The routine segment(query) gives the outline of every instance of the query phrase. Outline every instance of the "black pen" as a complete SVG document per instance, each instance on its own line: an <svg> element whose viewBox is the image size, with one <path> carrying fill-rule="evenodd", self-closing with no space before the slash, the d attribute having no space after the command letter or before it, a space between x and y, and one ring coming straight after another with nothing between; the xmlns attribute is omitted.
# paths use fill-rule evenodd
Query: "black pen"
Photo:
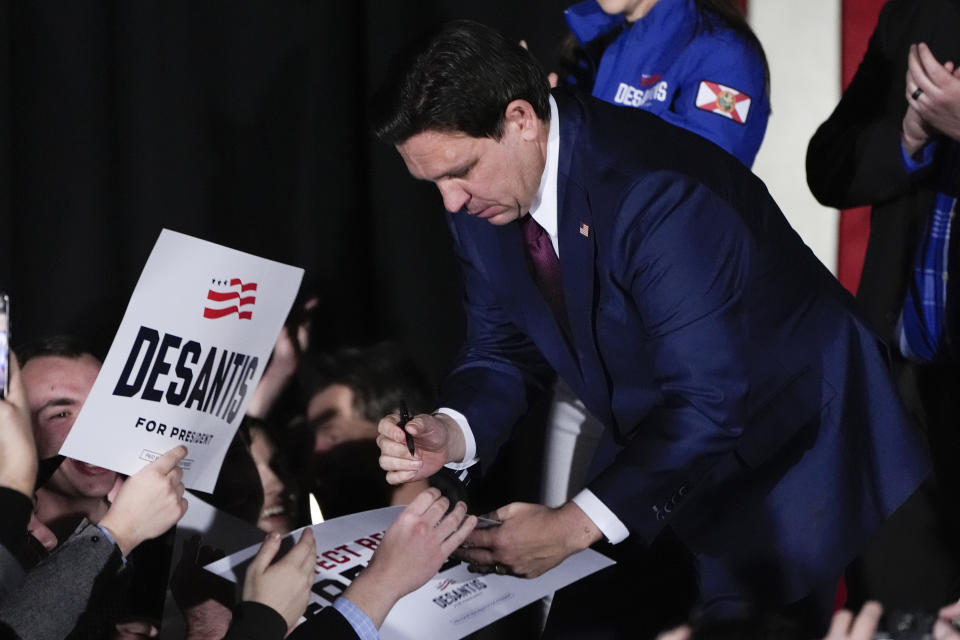
<svg viewBox="0 0 960 640"><path fill-rule="evenodd" d="M404 401L400 400L400 415L399 426L404 431L406 438L406 444L410 454L414 456L415 449L413 436L406 430L406 425L411 418L406 405Z"/></svg>

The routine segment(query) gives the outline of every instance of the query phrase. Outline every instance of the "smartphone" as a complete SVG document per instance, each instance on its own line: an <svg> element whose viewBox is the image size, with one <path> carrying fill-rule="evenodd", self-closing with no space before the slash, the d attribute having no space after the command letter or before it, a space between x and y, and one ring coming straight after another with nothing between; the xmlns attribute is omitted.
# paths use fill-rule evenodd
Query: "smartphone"
<svg viewBox="0 0 960 640"><path fill-rule="evenodd" d="M6 398L9 390L9 368L10 328L10 303L9 296L5 293L0 292L0 398Z"/></svg>

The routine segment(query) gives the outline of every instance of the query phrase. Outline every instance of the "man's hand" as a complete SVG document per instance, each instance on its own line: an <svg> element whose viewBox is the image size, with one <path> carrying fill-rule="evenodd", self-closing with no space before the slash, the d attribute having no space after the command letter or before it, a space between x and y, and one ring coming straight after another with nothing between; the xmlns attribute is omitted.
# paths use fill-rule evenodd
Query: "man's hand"
<svg viewBox="0 0 960 640"><path fill-rule="evenodd" d="M316 560L316 549L312 531L308 528L303 531L299 540L284 557L270 565L280 548L282 537L276 533L268 534L258 553L246 572L242 594L243 600L259 602L277 611L285 620L289 631L303 613L309 601L310 589L314 580Z"/></svg>
<svg viewBox="0 0 960 640"><path fill-rule="evenodd" d="M134 640L142 638L154 638L159 636L159 629L149 621L145 620L128 620L130 621L119 622L115 624L115 634L112 640Z"/></svg>
<svg viewBox="0 0 960 640"><path fill-rule="evenodd" d="M490 528L474 531L456 555L471 564L477 571L504 573L531 578L537 577L562 562L566 557L586 548L602 538L602 533L575 503L569 502L558 508L554 509L541 505L525 503L512 503L498 509L493 515L504 523Z"/></svg>
<svg viewBox="0 0 960 640"><path fill-rule="evenodd" d="M414 439L415 451L412 456L407 448L405 432L399 426L399 414L393 413L383 418L378 425L377 443L381 451L379 460L381 468L386 471L386 482L394 485L426 478L434 474L445 464L462 460L465 449L463 434L451 417L441 414L421 414L414 417L407 423L406 428Z"/></svg>
<svg viewBox="0 0 960 640"><path fill-rule="evenodd" d="M59 542L55 534L44 524L37 518L36 513L31 513L27 528L27 532L35 538L48 552L52 552L57 546Z"/></svg>
<svg viewBox="0 0 960 640"><path fill-rule="evenodd" d="M182 612L187 627L185 640L218 640L226 635L232 618L231 608L234 603L234 585L223 578L203 569L203 567L224 557L224 551L203 544L200 535L195 535L184 541L180 559L171 577L169 585L172 596Z"/></svg>
<svg viewBox="0 0 960 640"><path fill-rule="evenodd" d="M187 629L184 640L221 640L227 634L232 618L232 611L217 600L207 599L186 609L184 613L184 618Z"/></svg>
<svg viewBox="0 0 960 640"><path fill-rule="evenodd" d="M311 324L311 311L319 305L319 299L312 297L305 302L301 321L297 324L294 335L288 326L282 327L272 352L271 358L252 396L247 408L246 415L254 418L265 419L269 412L296 372L301 356L309 347Z"/></svg>
<svg viewBox="0 0 960 640"><path fill-rule="evenodd" d="M882 611L881 605L876 602L867 602L855 619L850 611L846 610L837 611L834 615L827 635L824 640L873 640Z"/></svg>
<svg viewBox="0 0 960 640"><path fill-rule="evenodd" d="M122 554L126 556L143 541L157 537L176 524L186 511L189 504L183 496L182 471L177 465L187 454L187 448L179 445L151 463L125 481L117 493L115 500L99 523L111 533Z"/></svg>
<svg viewBox="0 0 960 640"><path fill-rule="evenodd" d="M956 140L960 140L960 76L960 70L956 69L953 62L942 64L935 58L925 43L910 45L908 57L908 68L906 82L907 99L909 104L929 126ZM913 97L918 88L923 92L915 98Z"/></svg>
<svg viewBox="0 0 960 640"><path fill-rule="evenodd" d="M938 614L938 619L934 626L933 635L934 640L960 640L960 634L952 622L960 618L960 601L942 608Z"/></svg>
<svg viewBox="0 0 960 640"><path fill-rule="evenodd" d="M18 363L11 351L9 365L9 392L7 398L0 400L0 487L7 487L20 492L32 500L36 481L38 460L35 441L25 394L21 381Z"/></svg>
<svg viewBox="0 0 960 640"><path fill-rule="evenodd" d="M692 633L692 628L687 625L682 625L661 633L656 638L656 640L690 640Z"/></svg>
<svg viewBox="0 0 960 640"><path fill-rule="evenodd" d="M466 516L466 505L460 501L448 515L449 501L434 487L419 494L404 510L387 530L368 567L360 573L344 593L345 597L367 614L378 628L398 599L423 585L436 573L451 554L464 540L476 524L476 516Z"/></svg>
<svg viewBox="0 0 960 640"><path fill-rule="evenodd" d="M904 149L909 156L913 156L924 147L930 139L936 132L925 122L920 114L913 104L914 100L908 100L908 107L903 119L902 128L902 142Z"/></svg>

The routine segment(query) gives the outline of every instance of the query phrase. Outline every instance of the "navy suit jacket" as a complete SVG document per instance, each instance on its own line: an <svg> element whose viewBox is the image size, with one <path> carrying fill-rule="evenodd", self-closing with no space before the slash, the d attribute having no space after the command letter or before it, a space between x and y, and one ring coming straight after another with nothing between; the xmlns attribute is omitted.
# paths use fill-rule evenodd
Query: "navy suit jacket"
<svg viewBox="0 0 960 640"><path fill-rule="evenodd" d="M560 263L571 335L568 341L527 270L519 224L495 226L460 211L449 218L465 281L468 337L457 365L442 386L441 403L464 412L475 435L481 462L494 457L533 393L556 371L615 436L621 448L587 486L638 536L649 543L668 525L699 559L702 593L734 587L753 597L787 603L835 581L877 525L911 494L928 470L925 457L889 377L884 347L856 314L853 301L792 230L761 181L720 148L640 110L627 109L557 90L560 125L558 209Z"/></svg>

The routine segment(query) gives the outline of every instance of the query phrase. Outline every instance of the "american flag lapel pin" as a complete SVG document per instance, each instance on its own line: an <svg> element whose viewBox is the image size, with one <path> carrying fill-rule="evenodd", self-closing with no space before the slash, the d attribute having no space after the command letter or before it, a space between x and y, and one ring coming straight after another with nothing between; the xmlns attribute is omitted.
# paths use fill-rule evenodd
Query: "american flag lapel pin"
<svg viewBox="0 0 960 640"><path fill-rule="evenodd" d="M589 225L585 223L581 223L579 228L579 232L581 235L585 237L589 237L590 229Z"/></svg>

